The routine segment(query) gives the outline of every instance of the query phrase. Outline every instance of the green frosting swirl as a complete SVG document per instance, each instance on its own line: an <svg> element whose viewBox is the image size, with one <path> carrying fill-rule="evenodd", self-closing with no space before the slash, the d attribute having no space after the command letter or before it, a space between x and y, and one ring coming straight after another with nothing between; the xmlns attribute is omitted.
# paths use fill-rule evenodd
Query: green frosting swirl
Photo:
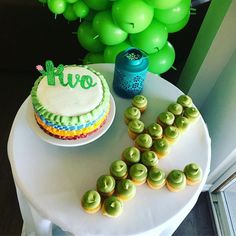
<svg viewBox="0 0 236 236"><path fill-rule="evenodd" d="M138 108L142 108L146 106L147 106L147 98L145 96L141 95L136 95L132 100L132 105Z"/></svg>
<svg viewBox="0 0 236 236"><path fill-rule="evenodd" d="M133 182L129 179L122 179L124 180L120 180L117 184L117 187L116 188L117 194L122 195L126 197L133 197L135 195L136 191L136 187Z"/></svg>
<svg viewBox="0 0 236 236"><path fill-rule="evenodd" d="M136 133L142 133L144 129L144 123L141 121L137 119L133 119L135 120L130 121L128 125L128 129L133 132Z"/></svg>
<svg viewBox="0 0 236 236"><path fill-rule="evenodd" d="M175 126L180 130L186 130L189 124L189 122L188 118L187 118L183 116L180 116L176 118L175 121Z"/></svg>
<svg viewBox="0 0 236 236"><path fill-rule="evenodd" d="M141 113L139 109L135 107L128 107L125 111L124 116L125 114L125 116L128 120L139 119L140 119L141 115Z"/></svg>
<svg viewBox="0 0 236 236"><path fill-rule="evenodd" d="M178 103L184 107L191 107L192 105L192 101L191 97L190 97L187 95L180 95L177 99L177 103Z"/></svg>
<svg viewBox="0 0 236 236"><path fill-rule="evenodd" d="M168 107L168 111L172 113L177 116L181 115L183 111L183 109L182 105L181 105L178 103L171 103Z"/></svg>
<svg viewBox="0 0 236 236"><path fill-rule="evenodd" d="M163 133L163 129L162 129L161 125L160 125L156 123L153 123L149 125L147 129L147 130L151 137L156 138L161 138Z"/></svg>
<svg viewBox="0 0 236 236"><path fill-rule="evenodd" d="M202 171L200 167L198 167L200 166L194 163L189 163L191 164L186 165L184 169L184 172L188 180L189 179L193 181L197 181L201 179L202 175Z"/></svg>
<svg viewBox="0 0 236 236"><path fill-rule="evenodd" d="M146 179L148 170L147 171L147 167L145 165L138 163L137 164L133 164L130 168L129 173L132 179L133 178L141 181L142 180Z"/></svg>
<svg viewBox="0 0 236 236"><path fill-rule="evenodd" d="M164 112L160 113L158 117L160 121L164 124L168 125L172 125L174 121L175 117L171 112L167 111L168 112Z"/></svg>
<svg viewBox="0 0 236 236"><path fill-rule="evenodd" d="M164 138L156 140L155 140L153 144L153 147L154 151L158 152L163 153L163 154L168 153L170 148L168 143L166 139Z"/></svg>
<svg viewBox="0 0 236 236"><path fill-rule="evenodd" d="M179 135L179 131L177 127L173 126L169 126L164 129L164 134L167 138L176 139L177 139Z"/></svg>
<svg viewBox="0 0 236 236"><path fill-rule="evenodd" d="M82 203L83 208L88 209L93 209L97 208L100 204L101 203L101 199L100 195L97 191L93 190L88 190L83 196L81 200L81 205Z"/></svg>
<svg viewBox="0 0 236 236"><path fill-rule="evenodd" d="M97 181L97 190L102 193L109 193L113 191L115 187L115 179L111 176L107 175L103 175L99 177Z"/></svg>
<svg viewBox="0 0 236 236"><path fill-rule="evenodd" d="M142 134L138 135L138 136L135 141L138 146L145 148L147 148L147 149L151 147L152 145L152 139L150 135L148 134Z"/></svg>
<svg viewBox="0 0 236 236"><path fill-rule="evenodd" d="M128 162L129 163L133 164L134 163L138 163L140 160L140 153L139 149L138 149L135 147L127 147L123 152L122 157L123 155L124 160Z"/></svg>
<svg viewBox="0 0 236 236"><path fill-rule="evenodd" d="M194 119L198 118L200 113L199 112L197 108L195 107L189 107L185 109L184 112L184 116L185 116L190 119Z"/></svg>
<svg viewBox="0 0 236 236"><path fill-rule="evenodd" d="M180 170L174 169L176 170L173 170L168 174L167 179L168 182L172 187L180 189L184 187L186 184L186 178L184 172L183 172Z"/></svg>
<svg viewBox="0 0 236 236"><path fill-rule="evenodd" d="M162 184L165 179L166 176L164 171L163 170L158 168L159 167L153 167L149 170L148 175L148 177L149 181L150 181L155 184Z"/></svg>
<svg viewBox="0 0 236 236"><path fill-rule="evenodd" d="M121 160L117 160L113 162L112 163L110 167L110 171L111 175L115 177L120 178L124 177L127 173L128 169L127 171L127 166L125 162Z"/></svg>
<svg viewBox="0 0 236 236"><path fill-rule="evenodd" d="M117 197L113 196L109 197L104 200L103 206L104 210L107 215L115 217L121 214L123 210L123 204Z"/></svg>
<svg viewBox="0 0 236 236"><path fill-rule="evenodd" d="M158 163L158 158L155 152L151 151L146 151L142 153L141 158L141 162L147 167L152 167L157 165Z"/></svg>
<svg viewBox="0 0 236 236"><path fill-rule="evenodd" d="M31 91L31 98L33 106L36 112L41 115L49 122L55 123L55 124L64 126L68 125L69 126L73 126L77 125L78 126L86 124L84 123L92 122L97 116L103 112L107 111L110 101L110 91L107 83L104 77L93 69L88 67L89 66L79 66L86 68L98 76L101 81L103 89L103 96L102 100L98 106L92 111L88 113L82 115L76 116L61 116L53 113L45 109L43 105L39 100L37 94L37 92L38 86L41 81L42 80L47 78L44 76L40 76L35 82L33 87ZM78 65L72 65L69 67L78 67Z"/></svg>

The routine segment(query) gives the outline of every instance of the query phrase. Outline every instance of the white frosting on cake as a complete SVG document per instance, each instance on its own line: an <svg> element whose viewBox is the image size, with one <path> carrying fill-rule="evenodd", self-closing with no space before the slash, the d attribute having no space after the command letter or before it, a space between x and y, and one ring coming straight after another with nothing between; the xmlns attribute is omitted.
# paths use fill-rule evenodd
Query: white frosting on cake
<svg viewBox="0 0 236 236"><path fill-rule="evenodd" d="M55 80L56 82L56 86L49 86L47 82L47 77L45 76L41 81L38 86L37 93L38 98L42 105L50 112L58 115L65 116L76 116L84 114L91 111L98 106L102 99L103 95L103 90L101 82L98 76L86 68L80 67L69 66L64 68L64 81L67 82L67 74L73 74L73 82L75 78L74 74L79 74L80 76L87 75L91 76L93 79L93 83L96 83L96 86L86 89L82 88L79 82L75 88L71 88L69 85L65 87L61 85L57 76Z"/></svg>

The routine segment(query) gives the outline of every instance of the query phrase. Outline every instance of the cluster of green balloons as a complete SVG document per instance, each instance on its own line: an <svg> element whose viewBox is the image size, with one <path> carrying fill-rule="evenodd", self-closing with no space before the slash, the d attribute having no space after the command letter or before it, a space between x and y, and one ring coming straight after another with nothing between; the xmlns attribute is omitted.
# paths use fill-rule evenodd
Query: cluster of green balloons
<svg viewBox="0 0 236 236"><path fill-rule="evenodd" d="M114 63L117 54L122 51L130 47L136 47L148 54L149 60L149 71L157 74L161 74L169 70L173 65L175 58L175 52L174 48L168 40L168 33L174 33L184 28L188 21L190 16L190 12L191 0L38 0L41 2L47 4L51 12L57 15L62 13L67 21L79 21L77 33L78 40L82 47L88 51L83 61L85 64L106 62L107 63Z"/></svg>

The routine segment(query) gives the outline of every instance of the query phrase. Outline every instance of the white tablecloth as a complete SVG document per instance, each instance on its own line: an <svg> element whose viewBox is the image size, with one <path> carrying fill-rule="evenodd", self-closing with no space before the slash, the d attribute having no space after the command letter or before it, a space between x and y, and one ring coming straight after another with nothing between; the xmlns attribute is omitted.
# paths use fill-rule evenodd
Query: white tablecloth
<svg viewBox="0 0 236 236"><path fill-rule="evenodd" d="M108 218L99 213L92 215L85 213L82 209L80 203L81 196L87 190L95 187L96 181L99 176L109 172L109 166L112 161L120 158L122 151L133 144L127 133L127 127L123 120L124 110L131 104L131 100L121 98L115 95L112 89L112 82L114 66L110 64L98 64L90 66L104 74L108 81L116 104L116 113L114 121L109 130L101 137L92 143L77 147L59 147L45 142L32 131L27 122L29 99L22 105L17 114L14 121L8 143L8 152L14 178L18 191L18 195L25 225L25 231L39 235L51 235L51 223L55 224L64 230L76 235L171 235L193 207L205 183L209 172L211 151L210 140L206 126L202 117L182 135L176 144L174 144L168 157L159 161L159 166L167 173L173 169L183 169L185 165L191 162L197 162L203 170L203 178L201 184L194 186L188 186L182 191L178 193L169 192L165 187L160 190L153 190L144 185L137 187L137 193L134 199L124 203L124 210L122 215L115 219ZM148 110L141 116L146 125L155 121L158 114L166 109L169 103L175 101L182 92L165 80L153 74L149 73L145 81L143 93L148 99Z"/></svg>

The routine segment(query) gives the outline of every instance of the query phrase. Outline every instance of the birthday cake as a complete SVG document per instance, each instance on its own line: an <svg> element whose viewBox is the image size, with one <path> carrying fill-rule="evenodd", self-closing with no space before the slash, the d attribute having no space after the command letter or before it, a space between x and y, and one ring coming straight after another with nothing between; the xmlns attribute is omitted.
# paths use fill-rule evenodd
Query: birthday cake
<svg viewBox="0 0 236 236"><path fill-rule="evenodd" d="M67 140L73 140L86 137L100 129L106 121L109 112L110 104L110 93L108 85L102 74L86 66L80 66L74 65L66 66L60 65L56 68L54 66L52 61L46 61L46 70L40 65L36 67L41 74L42 74L35 82L31 92L31 97L34 110L34 115L37 123L44 132L56 138Z"/></svg>

